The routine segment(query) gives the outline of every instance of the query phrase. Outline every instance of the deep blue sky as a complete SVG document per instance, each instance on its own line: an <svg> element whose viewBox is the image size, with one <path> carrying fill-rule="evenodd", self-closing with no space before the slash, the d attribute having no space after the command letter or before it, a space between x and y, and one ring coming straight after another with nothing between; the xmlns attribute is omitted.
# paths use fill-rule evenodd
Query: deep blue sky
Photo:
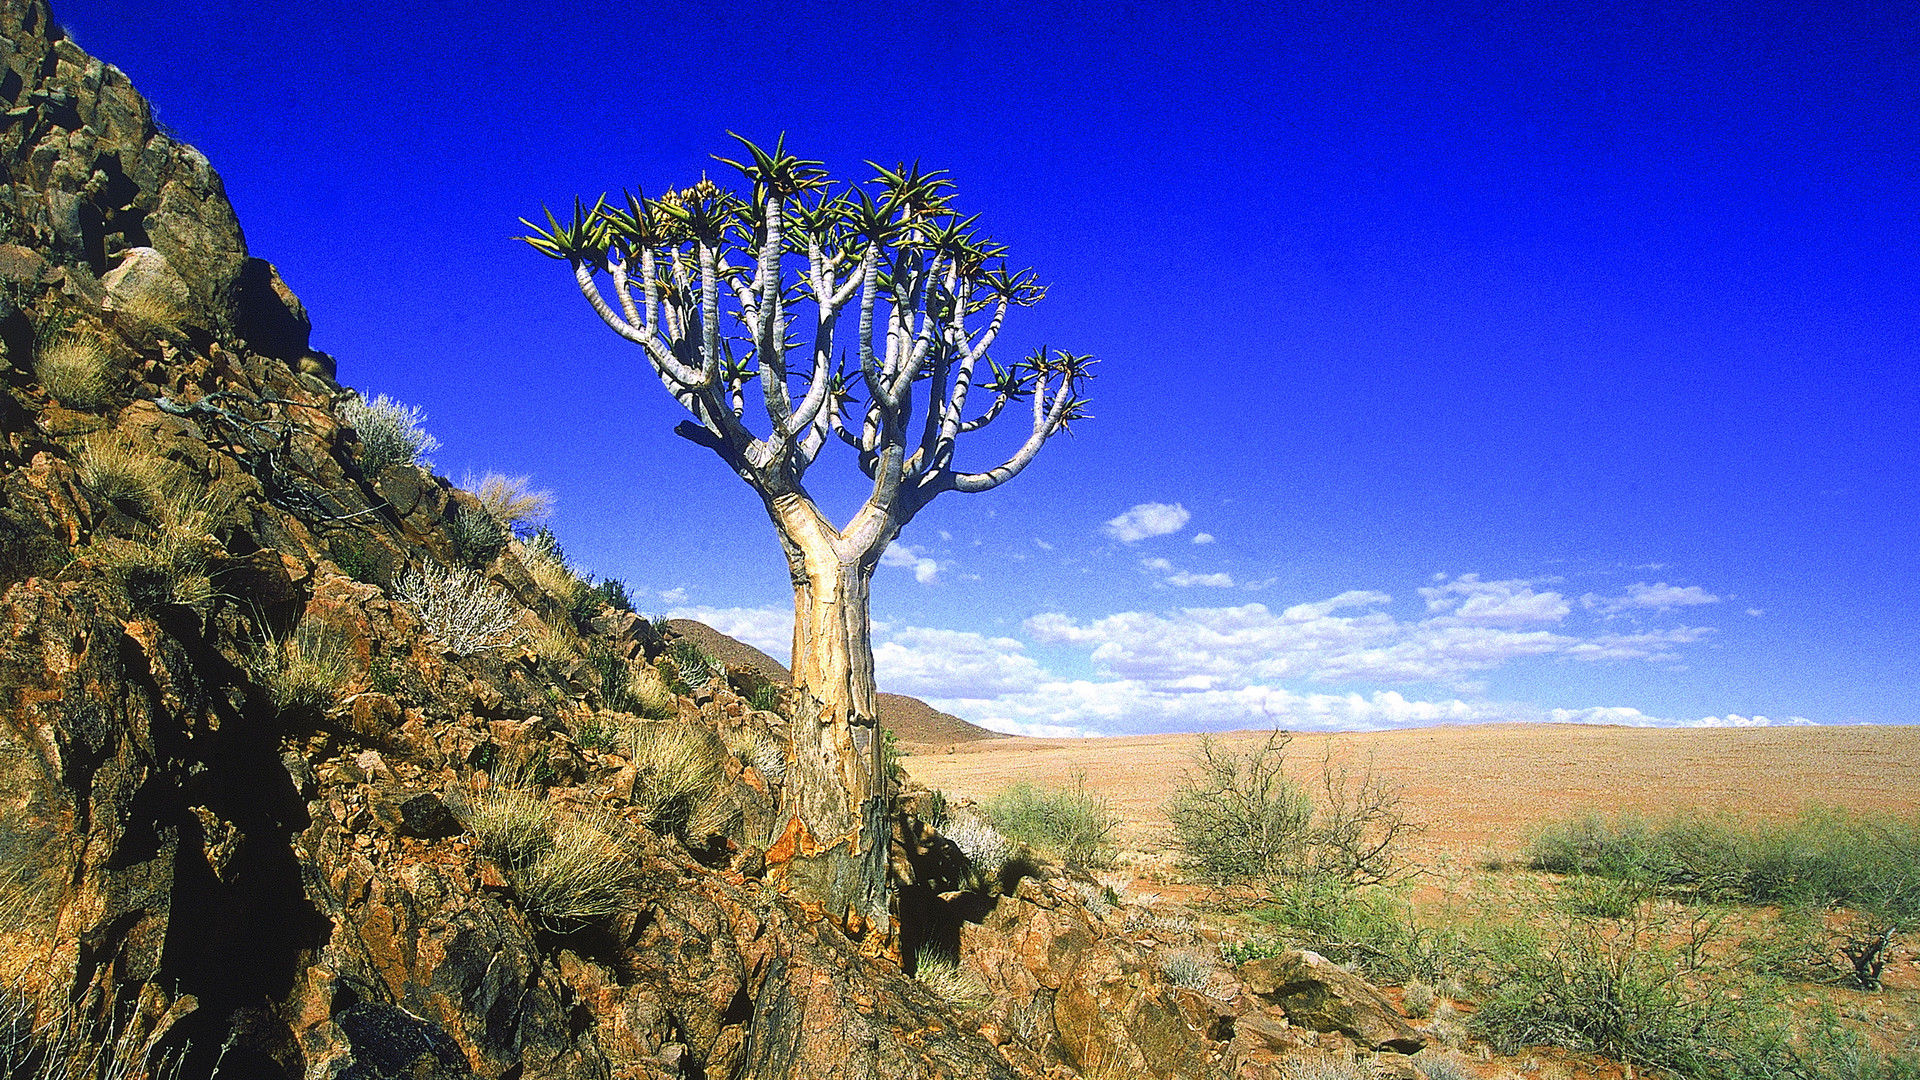
<svg viewBox="0 0 1920 1080"><path fill-rule="evenodd" d="M788 145L852 180L904 158L953 171L968 210L1053 286L1050 299L1009 326L1003 357L1043 341L1101 357L1092 420L998 492L934 503L875 582L881 682L997 726L1115 731L1252 725L1371 726L1450 719L1920 722L1920 450L1920 9L1912 5L877 5L375 5L65 1L54 10L82 46L127 71L167 123L220 169L255 254L274 260L315 316L315 345L339 356L343 382L425 407L443 473L524 472L558 497L555 529L582 567L629 580L645 608L693 611L779 652L786 573L756 499L706 452L669 434L677 410L630 347L599 325L559 267L511 241L517 217L622 186L687 184L731 148L726 129ZM1135 519L1173 531L1146 536L1105 523L1155 503Z"/></svg>

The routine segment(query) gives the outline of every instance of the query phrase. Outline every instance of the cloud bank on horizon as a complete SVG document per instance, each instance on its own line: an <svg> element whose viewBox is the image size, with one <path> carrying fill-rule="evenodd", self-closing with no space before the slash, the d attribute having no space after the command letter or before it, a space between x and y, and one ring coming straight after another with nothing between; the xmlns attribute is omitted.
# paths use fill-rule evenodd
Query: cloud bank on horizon
<svg viewBox="0 0 1920 1080"><path fill-rule="evenodd" d="M881 689L921 697L936 707L993 730L1033 736L1070 737L1255 727L1356 730L1499 721L1744 727L1813 721L1750 715L1659 716L1628 705L1582 705L1550 700L1518 700L1489 693L1486 676L1517 664L1544 661L1562 665L1680 667L1691 650L1711 642L1716 629L1674 615L1722 602L1703 587L1637 580L1611 591L1569 596L1552 577L1487 580L1477 573L1439 574L1412 590L1418 605L1397 614L1393 593L1359 588L1281 606L1260 602L1186 605L1075 616L1057 609L1026 614L1014 635L875 621L875 664ZM667 614L698 620L780 658L792 640L792 614L787 607L718 607L682 605ZM1128 546L1181 532L1193 515L1178 503L1145 503L1104 522L1099 533ZM1177 588L1196 583L1231 587L1230 574L1177 571L1170 558L1139 559L1148 576ZM882 565L909 570L921 585L935 584L940 564L921 549L896 545ZM1035 653L1049 649L1085 674L1066 674Z"/></svg>

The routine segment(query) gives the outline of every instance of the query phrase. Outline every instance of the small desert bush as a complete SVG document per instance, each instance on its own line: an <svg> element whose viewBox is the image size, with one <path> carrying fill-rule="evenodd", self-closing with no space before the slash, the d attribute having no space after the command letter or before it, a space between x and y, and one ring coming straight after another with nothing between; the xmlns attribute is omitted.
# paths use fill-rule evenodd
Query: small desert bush
<svg viewBox="0 0 1920 1080"><path fill-rule="evenodd" d="M307 619L290 635L281 639L264 641L256 648L253 658L254 673L269 693L276 709L282 712L324 711L334 705L346 692L352 677L352 652L343 634L331 625Z"/></svg>
<svg viewBox="0 0 1920 1080"><path fill-rule="evenodd" d="M474 493L487 513L504 529L516 536L533 536L540 525L552 512L553 498L550 492L529 490L530 477L508 477L500 473L488 472L477 481L468 476L462 486Z"/></svg>
<svg viewBox="0 0 1920 1080"><path fill-rule="evenodd" d="M1570 875L1591 875L1642 882L1711 900L1732 900L1771 904L1828 903L1883 913L1905 925L1920 920L1920 818L1868 817L1818 807L1789 822L1751 824L1732 818L1682 814L1656 821L1626 814L1606 820L1592 814L1548 827L1534 839L1528 855L1532 868Z"/></svg>
<svg viewBox="0 0 1920 1080"><path fill-rule="evenodd" d="M112 404L118 389L118 376L105 350L96 342L85 337L64 336L37 350L34 362L35 376L45 390L67 408L85 411L96 411Z"/></svg>
<svg viewBox="0 0 1920 1080"><path fill-rule="evenodd" d="M404 571L394 582L394 596L410 607L430 631L459 656L516 645L527 639L529 632L524 626L521 611L510 595L473 571L429 562L419 570Z"/></svg>
<svg viewBox="0 0 1920 1080"><path fill-rule="evenodd" d="M1314 811L1309 795L1283 773L1285 736L1274 731L1262 746L1242 755L1221 749L1210 736L1202 736L1190 769L1177 780L1175 794L1166 807L1179 848L1188 863L1207 879L1226 882L1272 877L1300 859Z"/></svg>
<svg viewBox="0 0 1920 1080"><path fill-rule="evenodd" d="M1288 1080L1373 1080L1374 1073L1371 1067L1350 1054L1340 1054L1322 1051L1297 1054L1287 1058L1282 1075Z"/></svg>
<svg viewBox="0 0 1920 1080"><path fill-rule="evenodd" d="M1402 996L1402 1006L1408 1016L1417 1019L1423 1019L1432 1015L1437 999L1436 992L1432 986L1416 979L1408 983L1404 988Z"/></svg>
<svg viewBox="0 0 1920 1080"><path fill-rule="evenodd" d="M376 474L393 465L410 464L432 467L428 456L440 447L440 442L421 427L425 417L419 408L406 406L381 394L370 402L356 396L341 404L339 411L340 419L357 431L361 444L361 467L367 474Z"/></svg>
<svg viewBox="0 0 1920 1080"><path fill-rule="evenodd" d="M925 986L937 997L951 1005L962 1008L977 1007L988 1003L991 997L990 991L975 973L961 965L954 953L929 942L915 951L915 978Z"/></svg>
<svg viewBox="0 0 1920 1080"><path fill-rule="evenodd" d="M641 809L649 826L659 832L684 831L697 809L723 778L721 756L725 749L709 731L684 724L669 722L634 725L627 742L637 772L633 800Z"/></svg>
<svg viewBox="0 0 1920 1080"><path fill-rule="evenodd" d="M987 878L998 874L1015 849L1013 841L989 824L970 814L952 814L940 828L941 833L957 847L976 871Z"/></svg>
<svg viewBox="0 0 1920 1080"><path fill-rule="evenodd" d="M1209 980L1218 967L1211 957L1201 950L1186 948L1166 951L1159 956L1157 965L1162 975L1175 986L1203 992L1207 990Z"/></svg>
<svg viewBox="0 0 1920 1080"><path fill-rule="evenodd" d="M1021 781L988 799L981 809L982 817L1003 834L1076 865L1096 865L1110 858L1115 849L1112 839L1120 820L1103 798L1087 789L1085 773L1076 773L1069 787L1062 789L1048 788Z"/></svg>
<svg viewBox="0 0 1920 1080"><path fill-rule="evenodd" d="M1463 1062L1451 1055L1424 1051L1413 1060L1427 1080L1474 1080L1474 1075Z"/></svg>

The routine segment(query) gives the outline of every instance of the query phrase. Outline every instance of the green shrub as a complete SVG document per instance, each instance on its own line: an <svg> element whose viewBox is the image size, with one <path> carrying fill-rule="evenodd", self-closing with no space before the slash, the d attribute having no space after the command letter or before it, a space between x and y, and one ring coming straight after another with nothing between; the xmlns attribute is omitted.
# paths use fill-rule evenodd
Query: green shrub
<svg viewBox="0 0 1920 1080"><path fill-rule="evenodd" d="M1625 814L1607 820L1591 814L1545 828L1530 845L1529 860L1533 868L1571 875L1588 875L1622 883L1617 889L1652 888L1707 900L1795 906L1844 907L1857 912L1861 918L1843 937L1827 942L1827 953L1843 953L1857 985L1875 990L1887 957L1890 935L1920 926L1920 819L1858 816L1831 809L1811 809L1792 822L1749 824L1734 818L1681 814L1657 822ZM1601 900L1604 889L1578 884L1584 895Z"/></svg>
<svg viewBox="0 0 1920 1080"><path fill-rule="evenodd" d="M447 527L448 534L461 558L476 566L484 567L504 549L510 537L508 530L490 513L483 509L461 507L455 509Z"/></svg>
<svg viewBox="0 0 1920 1080"><path fill-rule="evenodd" d="M569 599L569 615L581 633L592 633L594 621L605 609L627 612L634 610L623 581L612 578L597 581L589 576Z"/></svg>
<svg viewBox="0 0 1920 1080"><path fill-rule="evenodd" d="M1277 879L1255 914L1273 930L1281 947L1310 949L1341 965L1350 966L1381 982L1400 983L1417 979L1434 985L1469 968L1478 954L1468 929L1447 921L1421 919L1401 889L1382 886L1353 887L1327 875L1309 874Z"/></svg>
<svg viewBox="0 0 1920 1080"><path fill-rule="evenodd" d="M985 820L1006 835L1074 865L1096 865L1110 858L1115 849L1111 839L1120 822L1105 799L1087 790L1084 772L1075 773L1071 786L1064 789L1044 788L1025 781L1013 785L990 798L980 809Z"/></svg>
<svg viewBox="0 0 1920 1080"><path fill-rule="evenodd" d="M782 701L782 688L777 684L770 681L760 681L753 685L747 697L748 706L757 711L772 712L779 713Z"/></svg>
<svg viewBox="0 0 1920 1080"><path fill-rule="evenodd" d="M1176 780L1175 794L1165 807L1177 844L1187 864L1211 881L1230 882L1270 878L1301 862L1312 818L1312 801L1305 791L1286 778L1282 770L1287 736L1274 731L1262 746L1242 755L1221 749L1210 736L1202 736L1190 770Z"/></svg>
<svg viewBox="0 0 1920 1080"><path fill-rule="evenodd" d="M1221 882L1264 880L1283 875L1321 876L1349 884L1383 883L1408 871L1400 853L1400 839L1419 828L1405 816L1398 792L1369 766L1357 778L1323 758L1319 787L1311 792L1289 779L1283 770L1289 736L1276 730L1260 745L1242 754L1225 751L1203 735L1189 770L1176 779L1176 791L1166 808L1182 858L1205 878Z"/></svg>
<svg viewBox="0 0 1920 1080"><path fill-rule="evenodd" d="M380 585L385 584L381 563L364 537L357 534L349 534L336 540L329 548L334 560L341 570L356 581Z"/></svg>
<svg viewBox="0 0 1920 1080"><path fill-rule="evenodd" d="M724 675L724 669L719 660L693 640L678 637L668 645L666 654L675 671L675 676L685 693L705 686L714 679Z"/></svg>
<svg viewBox="0 0 1920 1080"><path fill-rule="evenodd" d="M361 445L360 463L365 474L374 475L394 465L408 464L432 467L428 456L440 446L439 441L420 427L425 417L419 408L406 406L382 394L369 402L357 396L343 402L339 408L340 419L357 432Z"/></svg>
<svg viewBox="0 0 1920 1080"><path fill-rule="evenodd" d="M1519 924L1500 926L1488 941L1485 976L1489 991L1470 1020L1470 1029L1502 1054L1531 1045L1553 1045L1698 1080L1789 1076L1793 1061L1781 1025L1759 984L1731 988L1703 967L1718 923L1697 917L1685 925L1674 925L1649 899L1620 918L1592 917L1563 904L1554 922L1543 928Z"/></svg>

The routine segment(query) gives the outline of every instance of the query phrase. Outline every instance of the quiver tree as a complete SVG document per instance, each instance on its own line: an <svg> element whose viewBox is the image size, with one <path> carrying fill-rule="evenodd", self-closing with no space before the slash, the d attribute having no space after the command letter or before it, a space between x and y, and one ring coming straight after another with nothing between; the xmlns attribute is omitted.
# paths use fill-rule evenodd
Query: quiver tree
<svg viewBox="0 0 1920 1080"><path fill-rule="evenodd" d="M953 184L941 173L903 165L859 185L834 181L820 164L741 140L748 161L720 159L748 181L744 196L708 180L652 198L628 193L621 204L576 202L571 220L528 225L527 244L569 265L582 295L611 330L637 345L667 390L692 414L675 432L713 451L760 496L787 556L794 591L793 686L802 695L787 775L784 848L802 857L789 870L851 928L884 918L887 828L870 634L869 587L879 557L920 510L944 491L985 492L1021 473L1048 439L1086 415L1081 389L1092 358L1043 348L1004 368L987 356L1011 308L1033 306L1045 293L1030 270L1008 270L1004 249L951 207ZM804 483L822 449L835 442L847 446L872 486L862 506L840 527L824 517ZM1026 436L1004 461L978 472L955 463L956 443L1003 416L1025 416Z"/></svg>

